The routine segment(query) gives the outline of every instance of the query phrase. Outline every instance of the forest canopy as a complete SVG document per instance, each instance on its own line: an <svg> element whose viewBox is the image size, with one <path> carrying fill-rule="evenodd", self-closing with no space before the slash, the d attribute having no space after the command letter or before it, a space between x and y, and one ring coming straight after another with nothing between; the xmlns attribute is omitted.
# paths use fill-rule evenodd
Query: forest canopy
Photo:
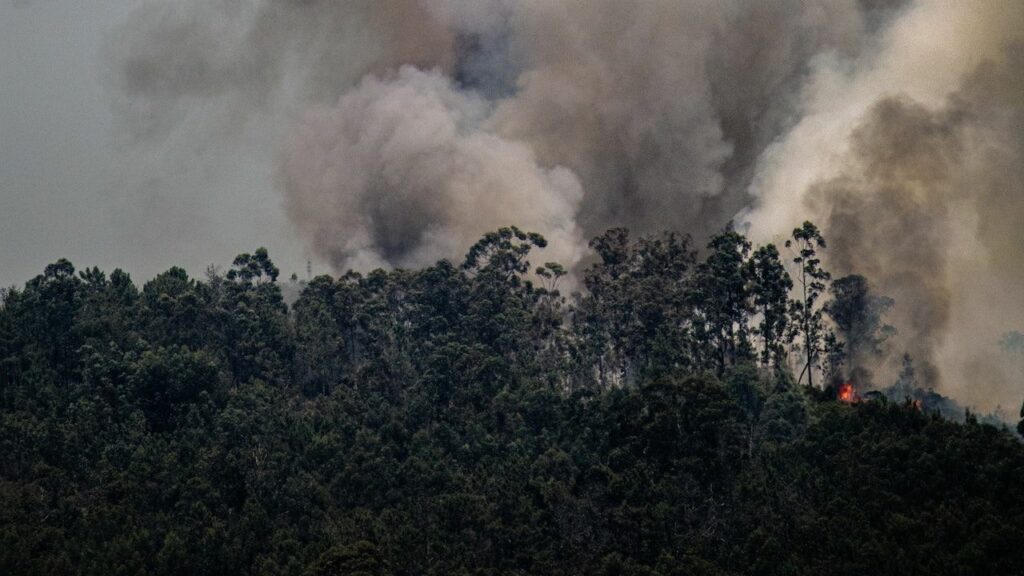
<svg viewBox="0 0 1024 576"><path fill-rule="evenodd" d="M898 379L884 381L872 370L894 329L885 320L894 300L871 290L870 279L855 275L834 278L822 265L826 238L808 221L782 246L756 246L729 226L700 247L676 232L633 238L625 228L610 229L590 242L595 259L576 275L572 294L561 293L569 272L556 262L536 264L546 239L511 226L486 234L459 263L443 261L419 270L381 270L283 283L265 248L237 256L226 273L212 267L201 280L175 266L139 287L122 271L81 270L61 259L22 287L4 290L0 307L0 574L531 574L706 575L1017 574L1024 564L1024 448L1011 428L967 411L916 381L913 357L906 355ZM1002 346L1022 348L1011 333Z"/></svg>

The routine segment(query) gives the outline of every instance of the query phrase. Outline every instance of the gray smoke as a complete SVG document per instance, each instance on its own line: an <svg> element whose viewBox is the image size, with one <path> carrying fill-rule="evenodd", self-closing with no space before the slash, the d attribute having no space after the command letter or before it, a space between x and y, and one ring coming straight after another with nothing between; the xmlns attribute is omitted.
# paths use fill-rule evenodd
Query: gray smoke
<svg viewBox="0 0 1024 576"><path fill-rule="evenodd" d="M1024 323L1024 234L1019 223L1024 222L1024 102L1019 98L1024 91L1024 3L993 0L974 3L920 0L890 25L874 50L848 68L823 61L808 84L800 121L763 154L753 188L760 201L748 217L757 235L767 239L808 217L821 222L831 242L826 261L838 273L864 273L879 292L896 299L890 320L899 329L888 368L890 381L896 377L901 352L911 352L923 384L957 395L959 400L989 409L1019 403L1024 386L998 352L999 335Z"/></svg>
<svg viewBox="0 0 1024 576"><path fill-rule="evenodd" d="M151 3L139 10L116 36L115 75L132 133L152 141L168 137L186 123L209 127L191 140L228 134L257 119L283 117L288 134L281 155L280 179L289 216L313 253L338 268L379 264L406 265L460 255L474 238L496 223L538 227L572 264L585 245L584 239L616 224L644 232L673 227L700 235L719 228L750 201L748 185L761 151L794 121L803 82L820 53L855 59L902 2L832 0L811 4L797 0L739 1L558 0L546 2L498 0L400 0L378 1L219 0ZM438 115L447 115L454 132L414 142L401 139L437 128ZM352 171L355 150L373 154L375 167ZM440 108L419 115L414 109L429 92ZM524 182L495 184L492 177L512 169ZM487 142L487 150L467 161L467 142ZM584 196L576 201L564 190L577 180ZM393 104L387 109L367 100L367 93ZM362 133L377 134L377 142L361 141ZM560 201L536 202L549 192ZM398 133L379 134L388 125ZM210 111L195 119L196 108Z"/></svg>
<svg viewBox="0 0 1024 576"><path fill-rule="evenodd" d="M952 173L962 153L959 135L959 116L951 113L934 113L906 99L894 98L881 101L869 111L863 125L853 132L847 175L814 185L808 193L809 207L833 240L828 251L828 263L837 274L860 273L873 280L882 292L898 302L893 320L910 337L902 344L915 360L921 379L938 384L939 376L934 357L949 325L951 292L947 279L949 266L946 255L954 239L951 227L951 205L958 190Z"/></svg>
<svg viewBox="0 0 1024 576"><path fill-rule="evenodd" d="M285 145L282 166L288 214L316 244L318 251L337 267L423 266L443 256L460 254L486 231L513 224L544 232L553 247L551 256L572 266L580 257L576 248L583 241L574 219L583 193L575 174L564 168L547 169L538 165L533 149L521 142L510 141L478 128L488 112L488 102L453 88L451 81L437 70L427 72L405 66L396 73L380 78L371 75L342 97L336 105L308 111Z"/></svg>
<svg viewBox="0 0 1024 576"><path fill-rule="evenodd" d="M860 273L897 302L891 320L902 335L893 345L912 352L925 378L958 379L985 355L982 344L1024 321L1020 299L1022 222L1020 101L1022 4L1014 0L820 0L239 0L158 0L142 6L114 37L111 74L131 136L149 144L177 138L214 147L226 139L266 137L275 148L277 178L286 214L312 255L336 268L416 265L459 256L486 230L511 223L540 232L551 240L551 257L572 265L584 255L586 238L621 224L641 233L669 228L704 236L739 215L759 241L776 240L805 218L818 219L833 247L828 257L836 273ZM1004 378L990 396L1009 399L1013 385ZM977 343L954 342L953 333Z"/></svg>
<svg viewBox="0 0 1024 576"><path fill-rule="evenodd" d="M203 119L212 121L211 132L232 130L253 117L280 107L300 107L309 102L335 99L366 74L393 69L404 64L451 67L454 56L453 33L435 20L417 0L176 0L151 2L136 10L110 41L114 66L113 79L123 96L122 111L135 134L151 138L165 137L196 106L214 101L218 106L217 114Z"/></svg>

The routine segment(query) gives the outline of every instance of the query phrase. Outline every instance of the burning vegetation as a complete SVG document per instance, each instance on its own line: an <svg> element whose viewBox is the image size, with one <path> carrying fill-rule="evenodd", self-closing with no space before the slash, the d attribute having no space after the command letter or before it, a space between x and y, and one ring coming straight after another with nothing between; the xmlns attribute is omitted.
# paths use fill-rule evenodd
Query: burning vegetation
<svg viewBox="0 0 1024 576"><path fill-rule="evenodd" d="M856 392L853 382L846 382L839 386L837 397L841 402L852 403L859 401L859 397Z"/></svg>

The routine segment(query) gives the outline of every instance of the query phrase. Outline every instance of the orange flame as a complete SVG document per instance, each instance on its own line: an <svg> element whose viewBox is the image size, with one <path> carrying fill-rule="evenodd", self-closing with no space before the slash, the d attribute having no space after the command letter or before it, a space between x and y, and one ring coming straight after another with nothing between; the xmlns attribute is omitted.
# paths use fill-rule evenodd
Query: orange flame
<svg viewBox="0 0 1024 576"><path fill-rule="evenodd" d="M850 403L856 402L857 399L855 391L852 383L848 382L841 385L838 392L838 399L843 402Z"/></svg>

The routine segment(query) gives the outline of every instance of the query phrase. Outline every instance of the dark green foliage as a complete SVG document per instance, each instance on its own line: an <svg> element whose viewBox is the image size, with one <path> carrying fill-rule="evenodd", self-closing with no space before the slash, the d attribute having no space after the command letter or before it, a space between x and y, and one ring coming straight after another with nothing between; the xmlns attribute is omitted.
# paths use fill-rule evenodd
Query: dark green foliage
<svg viewBox="0 0 1024 576"><path fill-rule="evenodd" d="M799 266L797 277L798 298L791 300L792 334L800 336L805 362L798 378L798 383L802 382L803 377L806 373L809 388L813 386L813 375L818 365L827 334L819 301L826 289L826 284L831 278L830 274L822 268L818 250L826 248L826 242L817 227L812 222L805 222L801 227L793 230L792 239L786 241L785 246L795 252L792 261Z"/></svg>
<svg viewBox="0 0 1024 576"><path fill-rule="evenodd" d="M544 239L509 227L484 237L460 266L443 261L425 269L313 278L289 311L276 282L278 272L264 249L238 257L224 276L213 270L201 281L174 267L137 289L124 272L82 271L61 260L19 289L4 290L0 304L0 574L418 575L423 574L795 575L808 574L1017 574L1024 562L1024 449L1016 438L973 417L959 425L900 401L832 402L824 392L796 385L786 361L787 326L796 326L806 341L807 322L823 322L817 301L826 279L804 247L800 257L811 283L794 316L785 308L791 283L773 246L755 249L731 228L714 237L700 262L686 237L670 234L631 240L625 230L611 230L591 243L599 258L582 279L587 292L567 302L556 286L566 271L553 262L534 269L528 260ZM830 309L845 346L870 341L874 319L849 321L836 306ZM814 234L797 238L818 248ZM904 379L914 388L909 359Z"/></svg>
<svg viewBox="0 0 1024 576"><path fill-rule="evenodd" d="M587 383L595 381L603 387L624 383L631 384L667 373L677 373L709 365L715 360L707 334L698 321L694 310L693 271L697 259L687 237L672 233L630 241L627 229L615 228L592 240L590 246L601 259L585 272L584 282L588 292L577 307L575 328L577 332L578 380Z"/></svg>
<svg viewBox="0 0 1024 576"><path fill-rule="evenodd" d="M786 358L786 345L790 343L788 327L789 294L793 284L781 261L777 248L771 244L756 249L748 265L748 274L750 278L754 309L760 316L761 320L754 333L762 339L761 361L764 365L775 366L784 366Z"/></svg>
<svg viewBox="0 0 1024 576"><path fill-rule="evenodd" d="M716 373L721 375L727 367L752 358L752 353L748 332L748 317L753 310L751 299L750 269L746 260L751 248L750 242L730 226L710 239L707 258L698 266L694 283L694 290L701 313L702 333L711 343L714 349Z"/></svg>
<svg viewBox="0 0 1024 576"><path fill-rule="evenodd" d="M859 275L849 275L833 281L831 287L833 299L827 303L824 308L836 327L836 331L842 336L844 345L837 350L835 341L827 337L826 350L837 351L849 367L846 372L847 377L865 386L870 384L870 371L867 366L881 354L881 347L885 340L895 332L894 328L883 323L883 315L895 304L891 298L873 295L870 291L867 279ZM830 364L838 364L834 359Z"/></svg>
<svg viewBox="0 0 1024 576"><path fill-rule="evenodd" d="M219 384L220 375L217 363L207 352L192 352L182 346L167 349L145 350L134 362L128 382L134 393L136 404L145 413L153 430L162 430L172 425L203 397L220 397L224 393Z"/></svg>
<svg viewBox="0 0 1024 576"><path fill-rule="evenodd" d="M371 543L364 540L348 546L337 546L333 547L320 556L313 566L310 572L311 576L384 576L391 573L386 568L375 546Z"/></svg>

